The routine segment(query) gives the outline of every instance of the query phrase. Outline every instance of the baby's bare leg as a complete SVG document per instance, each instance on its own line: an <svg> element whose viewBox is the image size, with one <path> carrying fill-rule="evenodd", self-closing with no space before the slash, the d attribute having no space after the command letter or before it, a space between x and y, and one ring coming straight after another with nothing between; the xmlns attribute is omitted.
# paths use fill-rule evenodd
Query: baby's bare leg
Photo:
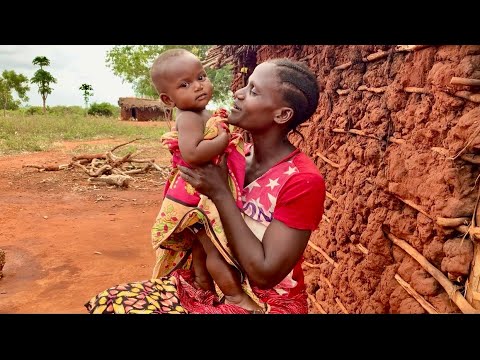
<svg viewBox="0 0 480 360"><path fill-rule="evenodd" d="M199 287L205 290L215 291L215 289L212 278L209 273L207 269L206 262L206 254L200 241L197 238L192 245L192 261L195 278L195 284Z"/></svg>
<svg viewBox="0 0 480 360"><path fill-rule="evenodd" d="M225 296L225 302L233 304L249 310L262 310L244 291L241 285L239 272L224 259L208 237L204 229L197 233L198 238L202 244L206 254L206 268L211 276Z"/></svg>

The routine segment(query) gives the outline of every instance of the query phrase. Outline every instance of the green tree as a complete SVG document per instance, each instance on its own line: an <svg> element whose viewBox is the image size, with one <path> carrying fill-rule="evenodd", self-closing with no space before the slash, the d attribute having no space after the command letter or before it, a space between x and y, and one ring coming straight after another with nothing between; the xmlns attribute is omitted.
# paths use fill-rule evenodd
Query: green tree
<svg viewBox="0 0 480 360"><path fill-rule="evenodd" d="M50 60L44 56L36 56L32 62L35 65L39 65L40 69L36 71L34 75L31 79L31 83L38 85L38 92L41 94L43 102L43 109L44 115L46 112L46 100L48 95L52 92L53 88L49 87L51 83L56 83L57 81L51 74L43 69L44 66L50 66Z"/></svg>
<svg viewBox="0 0 480 360"><path fill-rule="evenodd" d="M90 97L93 96L93 88L91 85L84 83L84 85L83 83L79 89L79 90L83 91L83 96L85 103L85 116L87 115L88 109L88 102Z"/></svg>
<svg viewBox="0 0 480 360"><path fill-rule="evenodd" d="M157 56L161 53L172 48L185 48L193 53L203 60L210 45L124 45L120 46L115 46L107 52L106 59L106 65L112 70L114 74L122 78L123 82L130 83L133 87L135 94L142 97L158 98L158 95L150 80L150 68ZM212 101L221 106L230 101L231 97L230 85L232 80L231 68L224 68L218 70L210 69L206 69L208 77L210 78L214 86L214 91Z"/></svg>
<svg viewBox="0 0 480 360"><path fill-rule="evenodd" d="M26 101L30 100L26 94L29 90L28 82L28 78L22 74L16 74L14 70L9 71L5 70L2 73L2 77L0 77L0 100L3 107L4 113L4 118L6 115L6 108L14 108L18 107L18 103L13 98L12 94L12 90L15 90L20 100Z"/></svg>

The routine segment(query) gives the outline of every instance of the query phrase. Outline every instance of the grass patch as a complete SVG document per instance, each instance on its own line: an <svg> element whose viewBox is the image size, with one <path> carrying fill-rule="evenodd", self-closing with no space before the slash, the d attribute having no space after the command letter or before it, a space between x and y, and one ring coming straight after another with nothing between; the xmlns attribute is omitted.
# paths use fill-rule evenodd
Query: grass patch
<svg viewBox="0 0 480 360"><path fill-rule="evenodd" d="M168 129L161 127L155 127L137 126L129 122L121 121L116 118L95 117L72 114L67 116L43 115L36 115L26 116L20 113L10 113L8 117L0 117L0 155L4 155L28 152L46 151L52 149L58 141L79 140L91 140L108 138L128 141L139 138L148 142L159 141L160 136ZM128 150L128 145L124 148L119 149L119 154Z"/></svg>

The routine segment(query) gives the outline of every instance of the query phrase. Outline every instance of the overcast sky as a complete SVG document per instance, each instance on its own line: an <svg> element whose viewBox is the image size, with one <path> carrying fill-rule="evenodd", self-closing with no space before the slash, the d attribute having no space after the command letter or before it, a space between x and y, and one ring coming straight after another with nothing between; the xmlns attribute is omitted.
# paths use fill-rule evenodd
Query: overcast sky
<svg viewBox="0 0 480 360"><path fill-rule="evenodd" d="M46 104L50 106L62 105L67 106L79 105L84 106L83 92L78 88L84 83L90 84L93 88L94 95L89 98L89 104L106 102L117 106L119 97L135 96L131 84L123 83L121 78L114 75L112 70L106 66L106 54L114 45L0 45L0 74L5 70L14 70L17 74L21 73L30 79L40 67L31 63L36 56L46 56L50 61L50 66L43 68L57 78L57 84L50 84L53 89L52 93L47 97ZM32 106L42 106L41 96L38 92L38 87L34 84L30 84L30 90L27 94L29 98L28 104ZM14 98L17 94L13 90Z"/></svg>

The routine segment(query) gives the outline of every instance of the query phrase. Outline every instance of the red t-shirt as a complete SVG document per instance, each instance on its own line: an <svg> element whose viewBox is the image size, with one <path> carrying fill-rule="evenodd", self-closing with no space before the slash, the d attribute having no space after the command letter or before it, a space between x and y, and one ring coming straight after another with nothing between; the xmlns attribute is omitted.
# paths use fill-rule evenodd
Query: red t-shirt
<svg viewBox="0 0 480 360"><path fill-rule="evenodd" d="M293 156L292 161L298 171L290 176L278 194L277 202L272 217L292 228L306 230L316 230L324 212L325 188L325 183L323 178L317 167L309 157L297 150L291 156Z"/></svg>

